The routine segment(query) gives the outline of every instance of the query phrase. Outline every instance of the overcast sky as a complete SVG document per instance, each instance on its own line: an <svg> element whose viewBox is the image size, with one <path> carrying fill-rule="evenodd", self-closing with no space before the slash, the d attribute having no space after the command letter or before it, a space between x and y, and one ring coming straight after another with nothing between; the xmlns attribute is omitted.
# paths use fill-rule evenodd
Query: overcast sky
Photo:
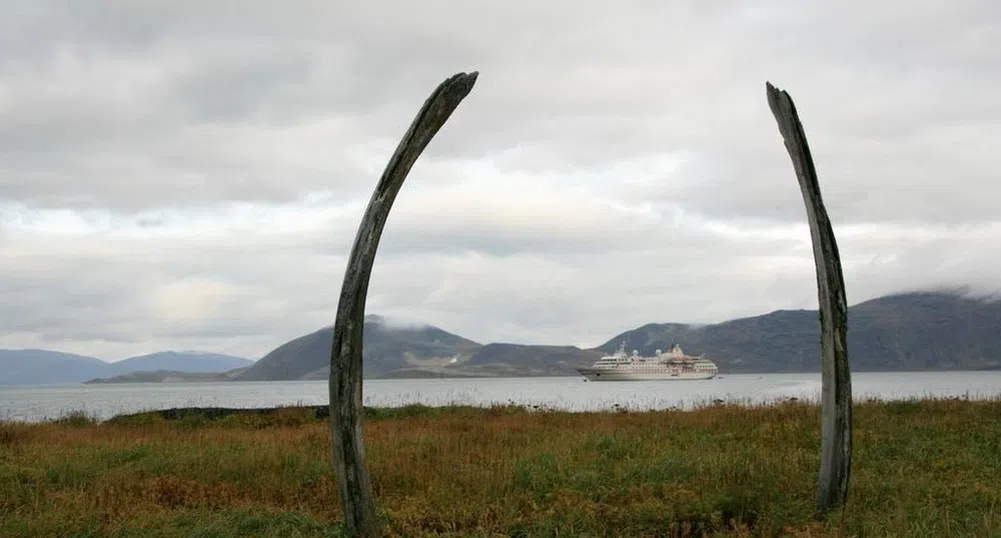
<svg viewBox="0 0 1001 538"><path fill-rule="evenodd" d="M840 247L850 304L895 291L962 284L993 292L1001 285L1001 1L800 1L444 1L42 1L2 0L0 41L0 348L40 347L115 359L163 349L201 349L258 358L284 341L333 323L346 258L365 204L392 150L432 88L455 72L479 70L478 83L413 168L389 219L373 275L366 312L433 324L477 341L594 345L647 322L713 322L782 309L817 308L815 276L802 196L765 97L765 80L791 92L804 122Z"/></svg>

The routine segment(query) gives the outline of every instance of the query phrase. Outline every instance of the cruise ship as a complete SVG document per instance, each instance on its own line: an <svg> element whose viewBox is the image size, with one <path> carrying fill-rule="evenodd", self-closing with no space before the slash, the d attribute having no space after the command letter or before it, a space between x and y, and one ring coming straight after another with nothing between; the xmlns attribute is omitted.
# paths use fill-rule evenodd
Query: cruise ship
<svg viewBox="0 0 1001 538"><path fill-rule="evenodd" d="M674 344L670 352L663 353L658 349L653 357L639 356L635 349L630 356L625 352L625 342L623 341L618 351L613 354L602 357L589 367L576 369L589 381L636 381L659 380L702 380L714 378L718 373L717 364L701 355L697 357L685 355L679 344Z"/></svg>

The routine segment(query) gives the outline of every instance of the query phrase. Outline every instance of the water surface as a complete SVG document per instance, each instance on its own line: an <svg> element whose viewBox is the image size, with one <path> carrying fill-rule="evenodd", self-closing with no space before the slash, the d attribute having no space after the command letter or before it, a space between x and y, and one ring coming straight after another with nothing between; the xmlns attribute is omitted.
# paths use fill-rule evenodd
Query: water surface
<svg viewBox="0 0 1001 538"><path fill-rule="evenodd" d="M676 407L687 408L717 399L755 403L768 402L790 397L808 400L819 400L820 374L737 374L709 380L668 381L588 382L579 377L364 380L364 405L384 407L420 403L436 406L454 404L485 405L510 403L575 411L612 409L618 406L644 410ZM38 421L56 417L72 411L82 411L103 420L118 414L176 407L267 407L279 405L322 405L328 403L326 381L289 381L281 382L159 383L45 386L41 387L0 387L0 420ZM1001 371L972 372L853 373L853 392L856 398L877 397L884 399L965 396L972 398L1001 397Z"/></svg>

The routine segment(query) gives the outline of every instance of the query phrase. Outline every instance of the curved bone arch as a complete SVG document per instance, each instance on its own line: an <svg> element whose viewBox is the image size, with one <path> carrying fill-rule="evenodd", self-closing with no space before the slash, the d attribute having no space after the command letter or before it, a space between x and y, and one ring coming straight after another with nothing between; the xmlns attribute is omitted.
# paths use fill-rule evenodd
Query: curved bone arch
<svg viewBox="0 0 1001 538"><path fill-rule="evenodd" d="M335 470L348 536L374 538L382 535L375 508L373 488L365 458L362 424L362 348L365 304L370 277L380 238L393 203L413 164L476 83L478 72L456 74L442 82L428 97L391 157L376 187L360 225L349 258L339 299L331 352L329 399ZM846 305L841 265L833 232L822 201L811 155L793 103L788 94L766 83L769 103L794 165L806 206L813 244L820 304L823 385L822 440L818 516L846 499L851 461L851 404L850 371L846 347Z"/></svg>
<svg viewBox="0 0 1001 538"><path fill-rule="evenodd" d="M852 442L852 400L850 364L847 351L847 304L841 263L835 236L822 199L817 175L805 133L794 104L788 93L766 83L767 99L793 164L805 204L811 234L817 281L821 330L822 368L821 458L816 516L821 519L830 510L846 502L851 468Z"/></svg>
<svg viewBox="0 0 1001 538"><path fill-rule="evenodd" d="M362 425L362 350L364 313L369 281L379 241L393 203L412 166L431 140L470 91L475 83L478 72L456 74L442 82L426 100L390 159L376 187L360 225L347 266L339 300L332 343L329 388L329 399L335 469L347 530L350 536L373 538L381 536L374 506L374 494L365 458Z"/></svg>

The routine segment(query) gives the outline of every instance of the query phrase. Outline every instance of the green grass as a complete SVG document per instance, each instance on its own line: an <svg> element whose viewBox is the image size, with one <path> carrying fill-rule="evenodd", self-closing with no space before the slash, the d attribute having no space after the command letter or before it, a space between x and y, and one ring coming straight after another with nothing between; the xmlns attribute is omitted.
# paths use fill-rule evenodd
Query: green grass
<svg viewBox="0 0 1001 538"><path fill-rule="evenodd" d="M366 409L366 445L379 508L387 536L700 536L974 536L1001 537L1001 401L928 400L905 402L868 402L855 405L855 449L850 497L842 530L840 511L820 522L812 521L819 455L819 408L811 404L791 403L757 407L719 405L693 411L569 413L502 407L489 409L408 407L390 410ZM47 424L0 423L0 536L136 536L151 537L342 536L339 501L330 458L328 423L311 408L284 408L265 413L163 415L147 413L100 423L79 413Z"/></svg>

